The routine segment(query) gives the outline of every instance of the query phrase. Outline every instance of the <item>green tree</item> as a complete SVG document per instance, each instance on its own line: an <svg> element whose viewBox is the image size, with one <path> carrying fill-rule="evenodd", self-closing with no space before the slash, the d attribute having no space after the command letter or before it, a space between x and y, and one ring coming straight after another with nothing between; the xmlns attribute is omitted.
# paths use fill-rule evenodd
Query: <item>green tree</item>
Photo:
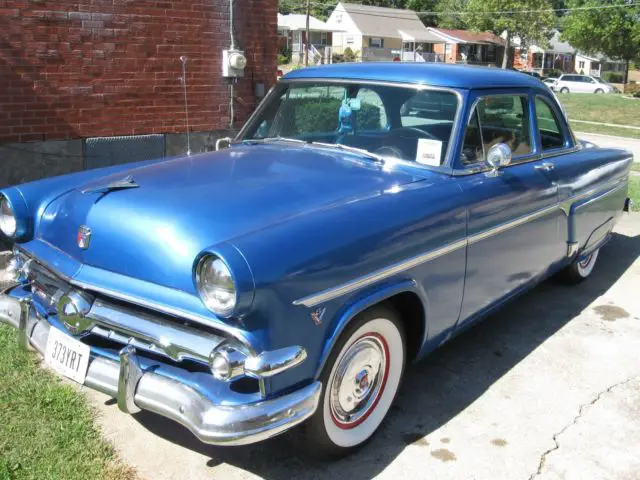
<svg viewBox="0 0 640 480"><path fill-rule="evenodd" d="M562 38L578 50L587 54L603 54L611 58L625 61L625 68L624 83L627 83L629 63L635 59L640 59L640 6L626 0L568 0L569 8L609 5L620 5L620 8L612 8L570 11L563 19L563 25Z"/></svg>
<svg viewBox="0 0 640 480"><path fill-rule="evenodd" d="M505 47L502 64L502 68L507 68L511 46L515 37L519 38L522 46L534 44L544 46L548 44L549 34L555 23L555 14L551 11L553 7L550 0L469 0L466 18L468 27L476 31L491 31L497 35L505 35Z"/></svg>
<svg viewBox="0 0 640 480"><path fill-rule="evenodd" d="M437 4L436 11L439 12L437 25L442 28L457 29L466 29L468 26L468 15L464 14L468 8L469 0L440 0ZM460 12L463 14L458 14Z"/></svg>

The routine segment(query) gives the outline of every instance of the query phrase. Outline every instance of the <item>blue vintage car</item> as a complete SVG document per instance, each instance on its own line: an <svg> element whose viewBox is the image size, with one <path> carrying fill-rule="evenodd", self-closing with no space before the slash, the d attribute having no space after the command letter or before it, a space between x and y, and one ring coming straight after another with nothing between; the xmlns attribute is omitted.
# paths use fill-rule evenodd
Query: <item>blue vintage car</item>
<svg viewBox="0 0 640 480"><path fill-rule="evenodd" d="M628 208L627 185L632 158L628 152L583 145L575 138L553 93L538 79L512 71L455 65L395 64L347 64L299 70L287 75L270 93L228 148L216 152L78 173L1 190L0 228L15 244L10 269L14 284L0 296L0 320L19 329L19 343L44 355L46 362L65 376L114 397L123 412L151 411L180 423L206 444L238 445L260 441L294 427L298 445L324 455L342 455L363 444L380 426L396 395L405 365L422 357L509 300L556 272L575 284L588 277L619 216Z"/></svg>

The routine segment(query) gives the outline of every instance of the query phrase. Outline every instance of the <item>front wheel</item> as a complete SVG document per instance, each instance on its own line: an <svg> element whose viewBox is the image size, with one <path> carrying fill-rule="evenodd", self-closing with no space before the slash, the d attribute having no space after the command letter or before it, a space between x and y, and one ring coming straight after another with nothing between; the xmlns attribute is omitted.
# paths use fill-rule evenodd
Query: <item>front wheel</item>
<svg viewBox="0 0 640 480"><path fill-rule="evenodd" d="M601 89L596 89L594 93L597 94L601 94L605 92Z"/></svg>
<svg viewBox="0 0 640 480"><path fill-rule="evenodd" d="M314 415L297 430L293 432L296 446L316 458L334 458L349 454L370 439L384 419L396 395L403 374L406 353L404 331L397 312L385 306L376 306L360 314L342 334L327 361L320 379L323 385L320 404Z"/></svg>
<svg viewBox="0 0 640 480"><path fill-rule="evenodd" d="M567 267L561 272L562 279L571 284L576 284L582 282L590 276L594 268L599 252L599 248L584 258L577 258Z"/></svg>

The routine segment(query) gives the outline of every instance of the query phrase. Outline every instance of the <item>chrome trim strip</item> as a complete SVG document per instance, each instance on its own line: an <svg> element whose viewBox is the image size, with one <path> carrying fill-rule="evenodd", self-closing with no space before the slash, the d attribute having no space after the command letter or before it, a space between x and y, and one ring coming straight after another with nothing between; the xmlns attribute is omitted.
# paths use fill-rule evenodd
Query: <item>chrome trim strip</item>
<svg viewBox="0 0 640 480"><path fill-rule="evenodd" d="M576 194L564 200L558 204L559 207L563 212L568 217L573 204L592 195L599 195L601 193L605 193L609 190L614 190L618 188L621 188L627 184L624 177L620 179L616 179L598 187L593 188L582 193Z"/></svg>
<svg viewBox="0 0 640 480"><path fill-rule="evenodd" d="M323 291L294 301L293 305L303 305L307 307L312 307L327 301L355 291L389 277L422 264L466 246L468 240L462 239L453 242L443 247L436 249L427 252L391 266L379 270L338 286Z"/></svg>
<svg viewBox="0 0 640 480"><path fill-rule="evenodd" d="M139 345L137 341L141 340L151 345L139 347L152 352L163 354L176 361L187 359L198 360L208 365L210 353L226 339L223 337L184 327L180 324L167 322L149 315L106 303L101 300L96 299L86 317L97 324L89 330L94 334L107 338L112 338L116 341L122 341L135 347ZM110 334L114 331L116 335Z"/></svg>
<svg viewBox="0 0 640 480"><path fill-rule="evenodd" d="M626 184L616 186L619 182L624 182L624 178L616 180L583 193L575 195L562 202L554 204L495 227L490 228L476 234L471 235L438 249L432 250L404 261L373 272L345 283L293 301L293 305L300 306L313 307L323 303L353 292L404 271L410 269L446 254L506 231L555 212L561 210L568 215L568 211L575 202L594 194L615 187L610 191L605 193L605 195L612 193ZM565 210L567 203L569 207Z"/></svg>
<svg viewBox="0 0 640 480"><path fill-rule="evenodd" d="M555 212L559 209L557 204L552 205L544 208L497 226L467 237L468 243L470 245L508 230L519 226Z"/></svg>
<svg viewBox="0 0 640 480"><path fill-rule="evenodd" d="M619 185L615 186L612 188L596 195L596 196L590 199L586 202L574 208L577 211L591 204L596 201L600 200L609 196L617 192L622 188L626 186L626 183L622 183ZM588 195L584 197L585 199Z"/></svg>
<svg viewBox="0 0 640 480"><path fill-rule="evenodd" d="M357 83L365 85L372 85L403 88L409 88L417 90L436 91L440 91L452 93L456 96L457 102L457 106L456 113L453 120L452 128L445 154L445 160L435 171L448 174L453 166L453 160L451 156L452 147L455 143L460 130L459 122L461 117L464 99L460 91L453 88L433 86L426 84L420 84L404 82L397 82L373 80L322 77L318 78L311 77L309 78L283 79L277 84L311 83L353 84ZM258 107L246 122L238 134L233 141L241 141L248 130L250 125L261 115L269 101L277 94L278 88L273 88L262 101ZM429 167L416 162L401 160L394 160L394 164L406 165L426 170L434 171L434 167Z"/></svg>
<svg viewBox="0 0 640 480"><path fill-rule="evenodd" d="M228 326L222 322L211 318L176 308L163 305L131 295L109 289L99 287L74 280L71 280L71 284L82 289L98 293L143 307L173 316L188 319L200 324L226 333L237 339L248 351L248 353L254 354L255 352L248 339L243 336L239 331Z"/></svg>

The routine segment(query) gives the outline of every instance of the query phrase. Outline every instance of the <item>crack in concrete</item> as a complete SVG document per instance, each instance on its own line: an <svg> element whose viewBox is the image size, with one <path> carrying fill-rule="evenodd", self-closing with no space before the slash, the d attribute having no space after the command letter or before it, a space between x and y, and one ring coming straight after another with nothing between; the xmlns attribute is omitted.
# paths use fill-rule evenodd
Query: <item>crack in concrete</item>
<svg viewBox="0 0 640 480"><path fill-rule="evenodd" d="M598 393L590 402L580 405L578 413L571 422L566 425L557 433L553 434L552 439L555 445L542 453L538 465L537 471L529 476L528 480L532 480L541 474L545 464L548 455L560 448L560 445L558 441L558 437L565 433L569 428L577 424L577 423L584 414L586 409L597 403L605 394L609 393L615 389L628 383L629 383L639 377L633 376L612 385Z"/></svg>

